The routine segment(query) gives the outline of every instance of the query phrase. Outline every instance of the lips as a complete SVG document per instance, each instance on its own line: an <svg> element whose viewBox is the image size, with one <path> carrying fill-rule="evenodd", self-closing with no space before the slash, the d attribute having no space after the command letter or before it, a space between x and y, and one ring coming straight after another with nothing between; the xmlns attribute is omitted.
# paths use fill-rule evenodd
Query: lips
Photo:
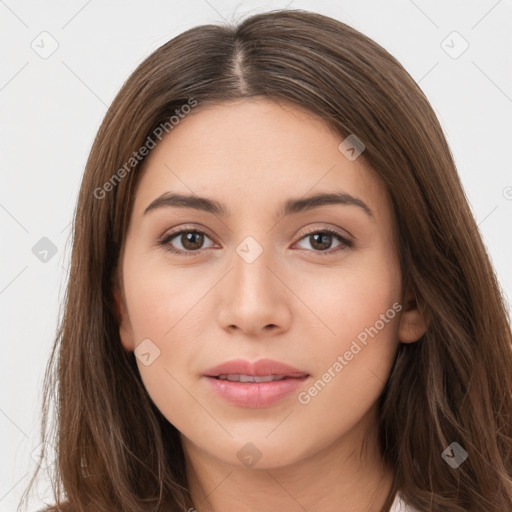
<svg viewBox="0 0 512 512"><path fill-rule="evenodd" d="M211 391L224 400L237 407L254 408L261 408L268 407L281 401L300 389L309 376L309 372L269 359L261 359L252 363L246 360L237 359L220 364L206 371L203 376Z"/></svg>
<svg viewBox="0 0 512 512"><path fill-rule="evenodd" d="M296 378L302 378L308 376L308 372L274 360L268 359L263 359L253 362L241 359L234 359L236 360L227 361L208 370L203 374L208 377L212 377L227 376L229 381L229 376L246 376L261 377L270 376Z"/></svg>

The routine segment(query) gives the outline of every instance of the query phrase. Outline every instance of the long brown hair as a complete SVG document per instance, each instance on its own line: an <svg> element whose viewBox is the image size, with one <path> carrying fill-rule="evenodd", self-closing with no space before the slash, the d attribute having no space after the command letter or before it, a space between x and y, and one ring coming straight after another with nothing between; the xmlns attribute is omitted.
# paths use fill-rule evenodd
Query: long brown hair
<svg viewBox="0 0 512 512"><path fill-rule="evenodd" d="M399 344L395 364L379 400L379 427L382 456L394 468L395 482L383 511L388 509L397 489L406 502L423 511L464 512L512 511L512 335L504 299L465 196L450 151L438 121L425 95L397 60L372 40L340 21L302 10L268 12L251 16L235 26L205 25L190 29L158 48L129 77L110 107L93 144L82 181L73 226L73 246L70 275L61 319L44 381L42 440L55 447L58 455L51 473L56 505L48 510L105 511L185 510L192 505L188 490L180 435L152 403L142 383L133 354L122 350L112 288L143 160L129 160L156 130L185 105L197 101L196 108L245 97L262 96L281 102L290 102L319 115L343 137L354 134L365 143L364 162L380 177L390 196L399 237L399 251L404 289L411 290L422 313L429 319L427 331L417 343ZM446 463L441 453L456 441L469 455L456 470ZM50 405L55 404L56 428L49 428Z"/></svg>

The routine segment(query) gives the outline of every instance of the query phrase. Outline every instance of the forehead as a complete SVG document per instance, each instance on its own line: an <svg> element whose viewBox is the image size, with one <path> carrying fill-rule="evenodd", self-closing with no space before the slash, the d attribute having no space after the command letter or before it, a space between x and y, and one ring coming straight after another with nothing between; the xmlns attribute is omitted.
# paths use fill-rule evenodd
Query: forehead
<svg viewBox="0 0 512 512"><path fill-rule="evenodd" d="M386 192L375 174L363 164L362 159L348 160L338 148L344 137L335 132L327 123L312 113L289 103L278 103L267 99L255 98L204 107L199 106L186 116L158 143L145 160L134 204L134 214L141 214L151 201L163 193L170 191L185 194L211 197L226 205L230 213L238 215L264 207L273 208L289 197L298 197L321 192L343 192L360 198L367 204L371 203L378 217L388 208Z"/></svg>

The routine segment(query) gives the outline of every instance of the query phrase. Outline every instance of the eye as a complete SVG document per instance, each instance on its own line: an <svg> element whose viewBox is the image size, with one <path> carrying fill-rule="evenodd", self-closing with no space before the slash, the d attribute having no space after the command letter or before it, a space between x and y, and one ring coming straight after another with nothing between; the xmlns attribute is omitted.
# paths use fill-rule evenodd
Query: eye
<svg viewBox="0 0 512 512"><path fill-rule="evenodd" d="M163 246L171 253L182 255L193 255L201 253L205 249L203 246L205 239L211 240L203 231L196 229L185 229L166 234L158 244ZM312 230L300 239L298 243L303 240L305 240L310 243L313 252L327 255L338 251L347 249L353 247L353 242L336 231L336 230L329 228ZM339 242L334 250L326 251L332 248L333 239ZM177 248L174 244L178 244ZM207 249L213 246L205 248Z"/></svg>
<svg viewBox="0 0 512 512"><path fill-rule="evenodd" d="M327 255L342 250L350 248L353 246L353 242L336 231L335 229L325 228L320 230L311 231L300 239L308 242L315 252ZM333 239L337 239L339 243L334 250L326 251L332 247Z"/></svg>
<svg viewBox="0 0 512 512"><path fill-rule="evenodd" d="M173 253L178 254L193 255L202 251L203 250L202 246L206 238L210 238L202 231L194 229L182 229L182 230L171 233L165 236L158 244L165 246L167 250ZM182 247L174 247L171 243L176 243ZM176 239L176 242L172 241Z"/></svg>

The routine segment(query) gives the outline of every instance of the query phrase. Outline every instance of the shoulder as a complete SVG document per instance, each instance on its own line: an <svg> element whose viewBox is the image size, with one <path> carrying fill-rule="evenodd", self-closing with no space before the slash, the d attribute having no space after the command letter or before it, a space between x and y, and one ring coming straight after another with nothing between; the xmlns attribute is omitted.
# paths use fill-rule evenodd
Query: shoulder
<svg viewBox="0 0 512 512"><path fill-rule="evenodd" d="M396 495L394 500L389 511L390 512L419 512L417 509L411 506L406 504L402 499L399 492Z"/></svg>

